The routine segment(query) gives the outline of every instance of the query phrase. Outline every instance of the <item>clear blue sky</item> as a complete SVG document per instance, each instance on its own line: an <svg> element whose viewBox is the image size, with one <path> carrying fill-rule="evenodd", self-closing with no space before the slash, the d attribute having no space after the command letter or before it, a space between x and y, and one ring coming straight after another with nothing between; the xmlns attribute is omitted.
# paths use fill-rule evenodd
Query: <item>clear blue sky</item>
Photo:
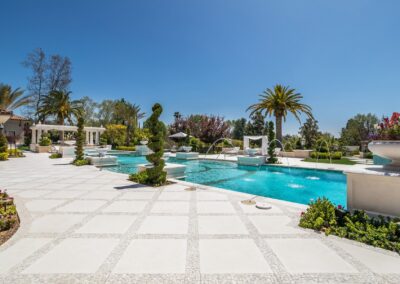
<svg viewBox="0 0 400 284"><path fill-rule="evenodd" d="M97 100L125 97L140 106L148 113L154 101L162 103L165 110L164 121L172 121L172 112L218 114L230 119L245 116L247 106L257 101L257 94L277 83L287 84L295 88L304 95L304 102L311 105L322 130L337 133L350 117L357 113L373 112L379 116L400 110L400 0L367 0L319 1L299 0L283 1L256 0L252 1L218 0L167 0L118 0L57 0L23 1L0 1L0 81L16 87L26 87L28 72L20 63L31 50L40 46L48 54L57 53L71 57L73 65L73 83L71 88L75 97L89 96ZM291 117L284 127L284 132L297 132L299 124Z"/></svg>

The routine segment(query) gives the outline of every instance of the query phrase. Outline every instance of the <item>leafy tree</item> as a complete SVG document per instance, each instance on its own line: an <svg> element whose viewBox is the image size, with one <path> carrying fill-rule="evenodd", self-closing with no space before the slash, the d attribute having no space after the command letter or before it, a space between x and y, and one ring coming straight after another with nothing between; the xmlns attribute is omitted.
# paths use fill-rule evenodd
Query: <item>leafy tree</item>
<svg viewBox="0 0 400 284"><path fill-rule="evenodd" d="M276 163L277 161L276 154L275 156L276 141L273 139L275 139L274 124L271 120L268 124L268 139L269 143L268 152L269 157L268 158L268 163Z"/></svg>
<svg viewBox="0 0 400 284"><path fill-rule="evenodd" d="M120 146L124 145L126 140L126 126L124 125L113 124L109 124L105 126L106 129L102 135L102 139L106 141L106 143L113 146L113 147Z"/></svg>
<svg viewBox="0 0 400 284"><path fill-rule="evenodd" d="M305 141L305 145L304 145L306 149L311 149L315 144L317 140L320 135L318 124L318 121L311 118L307 118L306 122L300 127L299 134L303 137Z"/></svg>
<svg viewBox="0 0 400 284"><path fill-rule="evenodd" d="M24 67L31 69L32 74L28 79L28 88L29 94L32 98L31 102L28 106L28 114L32 114L36 115L36 120L40 120L44 121L45 117L39 117L39 113L40 105L45 95L52 91L62 91L66 92L69 90L69 86L72 80L71 75L71 62L69 58L56 54L47 58L45 53L42 49L38 48L28 54L27 58L22 63Z"/></svg>
<svg viewBox="0 0 400 284"><path fill-rule="evenodd" d="M165 184L166 180L166 173L163 169L165 164L164 160L162 159L163 153L164 139L166 132L166 128L163 122L159 121L159 118L162 112L162 106L157 103L152 107L153 114L147 119L146 124L150 132L150 137L148 145L153 152L145 157L153 166L146 168L146 171L141 173L136 174L132 174L130 177L131 180L136 182L148 184L155 186L159 186Z"/></svg>
<svg viewBox="0 0 400 284"><path fill-rule="evenodd" d="M33 113L37 114L39 109L41 99L44 95L48 93L46 86L46 70L48 69L48 65L46 60L46 56L44 52L41 48L37 48L30 53L28 55L24 62L22 63L24 67L28 68L32 70L32 75L28 79L28 85L27 87L29 94L32 98L32 103L30 107L33 111Z"/></svg>
<svg viewBox="0 0 400 284"><path fill-rule="evenodd" d="M127 102L123 98L115 103L115 110L114 115L116 122L121 123L127 127L126 130L127 131L126 136L126 146L130 146L132 136L134 129L138 127L139 119L143 118L145 114L141 112L140 106Z"/></svg>
<svg viewBox="0 0 400 284"><path fill-rule="evenodd" d="M176 117L175 121L169 126L169 132L172 133L182 132L187 133L191 133L191 135L198 138L202 141L206 143L211 143L218 139L222 137L227 137L229 133L229 124L225 121L223 117L211 115L212 116L204 115L191 115L185 118L180 117Z"/></svg>
<svg viewBox="0 0 400 284"><path fill-rule="evenodd" d="M84 121L87 126L100 126L99 122L96 117L97 117L97 113L98 105L94 100L87 96L85 96L80 99L82 105L83 111L83 117Z"/></svg>
<svg viewBox="0 0 400 284"><path fill-rule="evenodd" d="M83 147L85 139L84 124L84 119L81 117L78 118L77 129L76 141L75 154L76 156L74 162L75 164L75 162L84 160L84 154Z"/></svg>
<svg viewBox="0 0 400 284"><path fill-rule="evenodd" d="M48 95L43 97L38 112L40 117L55 116L58 124L63 126L66 120L71 124L73 124L73 119L82 116L83 112L82 103L78 100L71 100L70 96L72 92L56 91L51 91ZM63 132L60 132L60 140L63 140Z"/></svg>
<svg viewBox="0 0 400 284"><path fill-rule="evenodd" d="M22 106L28 105L30 103L31 99L29 95L25 96L23 95L24 91L19 88L12 90L11 86L2 84L0 84L0 110L13 111L18 108Z"/></svg>
<svg viewBox="0 0 400 284"><path fill-rule="evenodd" d="M169 127L169 132L173 134L175 133L182 132L186 133L188 128L188 119L183 117L179 112L175 112L174 115L174 121Z"/></svg>
<svg viewBox="0 0 400 284"><path fill-rule="evenodd" d="M245 133L246 125L246 119L244 118L239 118L241 119L234 120L232 123L233 126L232 137L234 139L242 140Z"/></svg>
<svg viewBox="0 0 400 284"><path fill-rule="evenodd" d="M256 112L252 114L250 118L251 120L247 123L245 131L245 135L261 135L265 134L265 119L261 112Z"/></svg>
<svg viewBox="0 0 400 284"><path fill-rule="evenodd" d="M115 106L115 101L111 100L104 100L99 104L98 105L98 111L96 115L96 117L100 125L106 125L115 123L114 119L113 121L114 116Z"/></svg>
<svg viewBox="0 0 400 284"><path fill-rule="evenodd" d="M46 79L47 90L52 91L64 91L64 92L68 91L70 83L72 82L71 73L71 62L69 58L56 54L51 56L48 63L48 67Z"/></svg>
<svg viewBox="0 0 400 284"><path fill-rule="evenodd" d="M369 136L373 134L375 130L373 126L379 122L379 120L376 115L370 113L366 114L358 114L352 118L347 121L345 128L342 128L341 135L340 139L342 144L348 145L355 146L361 145L361 141L365 141L370 139Z"/></svg>
<svg viewBox="0 0 400 284"><path fill-rule="evenodd" d="M307 105L300 102L303 97L300 93L296 93L295 89L291 89L289 86L275 85L273 90L267 89L260 95L260 99L259 103L254 104L250 106L247 110L251 110L251 114L258 112L263 112L267 115L271 116L275 116L276 122L276 129L277 134L276 136L279 141L282 141L282 120L286 121L286 119L288 112L292 113L300 123L300 119L299 114L304 113L310 118L312 118L311 107Z"/></svg>

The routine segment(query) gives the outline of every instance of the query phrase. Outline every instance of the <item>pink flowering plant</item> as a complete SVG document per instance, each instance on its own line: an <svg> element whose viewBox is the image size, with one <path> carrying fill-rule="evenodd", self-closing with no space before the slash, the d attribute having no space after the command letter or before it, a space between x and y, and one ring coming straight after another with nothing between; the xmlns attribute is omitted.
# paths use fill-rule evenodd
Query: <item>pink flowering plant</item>
<svg viewBox="0 0 400 284"><path fill-rule="evenodd" d="M386 117L383 118L382 122L376 125L375 124L376 133L371 138L374 140L400 140L400 113L398 112L394 112L390 118Z"/></svg>

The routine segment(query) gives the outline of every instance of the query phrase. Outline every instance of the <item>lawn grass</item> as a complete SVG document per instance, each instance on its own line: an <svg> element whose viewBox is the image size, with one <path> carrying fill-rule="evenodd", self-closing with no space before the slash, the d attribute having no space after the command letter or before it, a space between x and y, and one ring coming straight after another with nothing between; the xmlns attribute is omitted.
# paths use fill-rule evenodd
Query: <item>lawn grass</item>
<svg viewBox="0 0 400 284"><path fill-rule="evenodd" d="M341 158L340 160L336 160L332 159L331 161L328 159L319 159L307 158L303 160L304 162L323 163L341 164L346 165L353 165L357 163L353 161L352 161L347 158Z"/></svg>

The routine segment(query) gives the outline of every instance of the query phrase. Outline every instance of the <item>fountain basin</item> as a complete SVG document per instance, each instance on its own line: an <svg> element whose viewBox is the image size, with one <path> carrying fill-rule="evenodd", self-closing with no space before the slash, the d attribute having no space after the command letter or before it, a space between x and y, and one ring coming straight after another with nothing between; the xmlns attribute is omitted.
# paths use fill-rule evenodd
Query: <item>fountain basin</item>
<svg viewBox="0 0 400 284"><path fill-rule="evenodd" d="M107 166L114 166L118 164L116 156L106 155L104 156L92 156L88 157L90 164L98 167Z"/></svg>
<svg viewBox="0 0 400 284"><path fill-rule="evenodd" d="M368 147L370 151L374 154L387 159L391 160L391 163L386 166L392 167L396 167L400 168L400 141L394 140L390 140L386 141L382 140L376 140L378 141L373 141L368 144Z"/></svg>
<svg viewBox="0 0 400 284"><path fill-rule="evenodd" d="M199 155L199 153L197 152L177 152L176 155L176 159L187 160L189 160L198 159Z"/></svg>
<svg viewBox="0 0 400 284"><path fill-rule="evenodd" d="M238 165L256 166L260 166L265 164L266 160L266 157L264 156L239 156L237 159Z"/></svg>

